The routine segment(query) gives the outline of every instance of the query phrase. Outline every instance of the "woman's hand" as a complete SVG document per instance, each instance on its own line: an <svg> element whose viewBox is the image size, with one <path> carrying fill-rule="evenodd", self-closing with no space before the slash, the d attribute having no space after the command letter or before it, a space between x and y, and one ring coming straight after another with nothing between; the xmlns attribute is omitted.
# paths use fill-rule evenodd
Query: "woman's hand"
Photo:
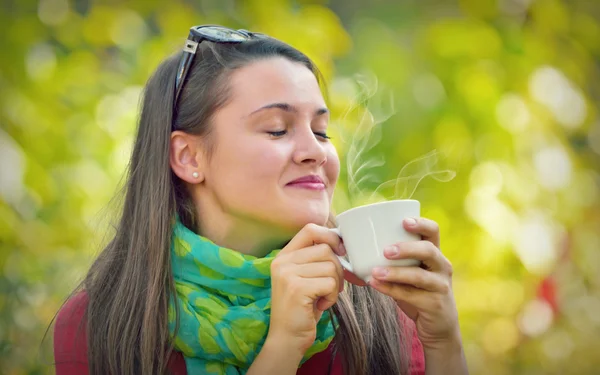
<svg viewBox="0 0 600 375"><path fill-rule="evenodd" d="M468 369L461 340L456 307L452 289L452 266L440 249L439 225L431 220L420 218L404 220L404 226L407 231L421 235L422 241L396 243L383 251L387 259L417 259L421 261L421 267L393 267L374 269L370 285L379 291L392 297L398 305L416 324L417 332L424 349L426 370L426 375L468 375Z"/></svg>
<svg viewBox="0 0 600 375"><path fill-rule="evenodd" d="M306 351L313 343L316 337L316 326L324 311L333 306L337 301L338 295L343 289L344 273L341 265L335 254L343 255L345 251L338 236L326 228L313 224L307 224L275 258L271 266L272 290L272 301L270 327L267 339L270 343L276 342L281 347L300 352L300 360Z"/></svg>
<svg viewBox="0 0 600 375"><path fill-rule="evenodd" d="M404 226L407 231L421 235L422 241L406 242L394 244L383 250L387 259L417 259L421 261L421 266L403 267L387 267L374 269L371 286L381 292L392 297L403 311L415 322L419 337L425 349L429 347L438 347L451 343L460 343L460 337L457 312L452 289L452 267L450 263L440 250L440 240L439 227L434 221L422 218L413 220L409 219L404 221Z"/></svg>

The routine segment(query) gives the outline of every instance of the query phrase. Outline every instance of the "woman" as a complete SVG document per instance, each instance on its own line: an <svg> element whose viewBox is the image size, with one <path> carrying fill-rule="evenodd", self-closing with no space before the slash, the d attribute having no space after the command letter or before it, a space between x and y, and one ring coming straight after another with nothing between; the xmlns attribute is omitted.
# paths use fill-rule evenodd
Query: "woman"
<svg viewBox="0 0 600 375"><path fill-rule="evenodd" d="M339 159L326 134L329 114L320 90L317 68L305 55L286 44L263 35L211 26L192 27L184 51L164 61L147 83L126 186L122 215L114 237L93 265L79 290L59 312L55 329L55 354L57 374L238 374L314 374L421 374L467 374L451 283L451 266L439 249L439 229L434 222L421 218L404 223L407 230L423 236L421 242L390 244L385 253L388 258L418 258L424 266L374 270L373 280L368 286L343 270L335 254L346 254L340 238L325 228L331 221L330 204L339 172ZM415 322L418 338L410 332Z"/></svg>

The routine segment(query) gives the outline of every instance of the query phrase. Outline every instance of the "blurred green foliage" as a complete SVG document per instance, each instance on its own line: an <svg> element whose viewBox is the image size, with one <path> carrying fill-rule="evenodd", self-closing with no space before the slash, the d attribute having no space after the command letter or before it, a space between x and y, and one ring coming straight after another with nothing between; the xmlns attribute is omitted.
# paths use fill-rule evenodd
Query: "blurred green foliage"
<svg viewBox="0 0 600 375"><path fill-rule="evenodd" d="M350 184L356 170L344 168L334 204L338 212L372 198L364 194L396 176L407 163L411 177L431 166L432 159L408 164L436 149L441 170L454 170L457 176L449 182L407 180L416 188L412 196L422 202L423 215L441 224L444 251L455 266L455 291L471 374L593 374L600 365L597 349L600 343L600 120L598 114L600 71L600 2L580 0L412 0L330 1L240 0L158 1L4 0L0 9L0 185L0 374L52 374L50 342L40 345L46 328L71 289L78 284L104 240L103 217L112 214L105 209L118 188L131 147L141 88L151 72L165 56L181 47L191 25L214 23L264 32L296 46L315 60L328 80L336 145L344 163L375 161L358 190ZM353 140L371 140L361 159L351 159ZM375 163L381 156L386 164Z"/></svg>

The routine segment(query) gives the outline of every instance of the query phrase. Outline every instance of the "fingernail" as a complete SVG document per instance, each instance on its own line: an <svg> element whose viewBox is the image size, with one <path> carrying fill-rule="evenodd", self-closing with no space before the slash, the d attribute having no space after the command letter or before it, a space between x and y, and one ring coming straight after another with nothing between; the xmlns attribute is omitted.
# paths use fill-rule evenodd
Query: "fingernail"
<svg viewBox="0 0 600 375"><path fill-rule="evenodd" d="M385 277L388 273L388 269L386 268L381 267L377 267L373 269L373 271L374 275L380 277Z"/></svg>
<svg viewBox="0 0 600 375"><path fill-rule="evenodd" d="M388 256L395 256L399 254L399 251L397 247L398 246L392 245L387 247L384 250L384 254Z"/></svg>
<svg viewBox="0 0 600 375"><path fill-rule="evenodd" d="M416 219L412 218L407 218L403 220L407 226L416 226L417 224L417 223Z"/></svg>
<svg viewBox="0 0 600 375"><path fill-rule="evenodd" d="M346 255L346 251L345 247L343 243L340 243L339 248L338 246L339 255L344 256L342 255Z"/></svg>

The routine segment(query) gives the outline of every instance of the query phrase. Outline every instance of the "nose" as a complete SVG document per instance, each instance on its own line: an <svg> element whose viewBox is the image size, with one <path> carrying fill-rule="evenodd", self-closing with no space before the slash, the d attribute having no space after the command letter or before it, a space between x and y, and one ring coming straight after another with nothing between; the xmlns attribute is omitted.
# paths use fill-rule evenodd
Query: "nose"
<svg viewBox="0 0 600 375"><path fill-rule="evenodd" d="M323 143L320 141L310 128L307 130L296 130L295 135L296 147L293 156L293 161L298 164L313 164L319 166L324 164L327 160L327 153Z"/></svg>

